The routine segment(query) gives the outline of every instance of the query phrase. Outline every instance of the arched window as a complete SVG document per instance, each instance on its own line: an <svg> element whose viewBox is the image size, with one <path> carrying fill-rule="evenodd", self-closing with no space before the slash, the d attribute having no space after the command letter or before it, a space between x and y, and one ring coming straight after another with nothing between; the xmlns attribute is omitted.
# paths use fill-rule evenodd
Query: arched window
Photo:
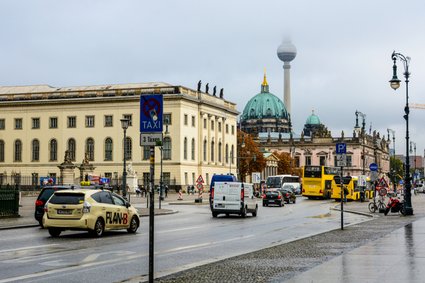
<svg viewBox="0 0 425 283"><path fill-rule="evenodd" d="M94 142L93 138L88 138L86 141L86 146L85 151L88 156L88 160L90 161L94 161Z"/></svg>
<svg viewBox="0 0 425 283"><path fill-rule="evenodd" d="M196 139L192 138L191 149L191 159L194 160L195 160L195 140Z"/></svg>
<svg viewBox="0 0 425 283"><path fill-rule="evenodd" d="M5 145L3 140L0 140L0 162L4 162L5 160L5 156L4 145Z"/></svg>
<svg viewBox="0 0 425 283"><path fill-rule="evenodd" d="M126 160L132 160L132 141L130 137L126 137L125 144L125 156Z"/></svg>
<svg viewBox="0 0 425 283"><path fill-rule="evenodd" d="M172 150L171 143L171 138L169 137L165 137L163 141L163 159L166 160L171 160L172 153L171 150Z"/></svg>
<svg viewBox="0 0 425 283"><path fill-rule="evenodd" d="M71 161L75 161L76 159L76 143L75 139L72 138L68 140L68 144L67 148L69 155L69 157Z"/></svg>
<svg viewBox="0 0 425 283"><path fill-rule="evenodd" d="M230 156L231 160L231 163L234 164L234 157L235 159L234 152L234 145L232 145L231 148Z"/></svg>
<svg viewBox="0 0 425 283"><path fill-rule="evenodd" d="M219 142L218 147L218 162L222 162L222 144L223 143Z"/></svg>
<svg viewBox="0 0 425 283"><path fill-rule="evenodd" d="M104 157L105 161L112 161L113 159L113 142L111 138L106 138L104 146L105 153L104 151Z"/></svg>
<svg viewBox="0 0 425 283"><path fill-rule="evenodd" d="M35 138L32 142L32 161L39 161L40 153L40 145L38 140L36 139Z"/></svg>
<svg viewBox="0 0 425 283"><path fill-rule="evenodd" d="M187 160L187 145L188 147L187 141L187 137L184 138L184 143L183 147L184 151L184 160Z"/></svg>
<svg viewBox="0 0 425 283"><path fill-rule="evenodd" d="M215 154L214 149L215 144L214 140L211 142L211 161L214 162L214 152Z"/></svg>
<svg viewBox="0 0 425 283"><path fill-rule="evenodd" d="M22 161L22 142L20 140L16 140L14 144L14 160L15 162L19 162Z"/></svg>
<svg viewBox="0 0 425 283"><path fill-rule="evenodd" d="M49 160L52 161L57 161L57 141L56 139L52 139L50 142L49 147L49 151L50 155Z"/></svg>
<svg viewBox="0 0 425 283"><path fill-rule="evenodd" d="M207 159L207 141L205 138L203 146L203 159L206 163Z"/></svg>

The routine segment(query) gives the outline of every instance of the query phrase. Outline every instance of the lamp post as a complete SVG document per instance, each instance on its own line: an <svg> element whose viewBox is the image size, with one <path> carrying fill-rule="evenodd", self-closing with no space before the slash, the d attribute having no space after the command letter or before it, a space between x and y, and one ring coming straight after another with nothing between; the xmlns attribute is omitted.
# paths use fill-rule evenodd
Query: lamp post
<svg viewBox="0 0 425 283"><path fill-rule="evenodd" d="M127 197L126 180L127 175L126 168L126 158L127 160L126 151L126 130L128 129L130 120L124 118L120 120L124 135L123 144L123 153L124 151L123 158L123 178L122 182L123 188L123 196L126 200Z"/></svg>
<svg viewBox="0 0 425 283"><path fill-rule="evenodd" d="M389 81L391 87L396 91L400 86L400 81L397 76L397 67L396 62L398 58L403 64L404 68L404 72L403 74L405 78L406 88L406 104L404 109L405 113L404 118L406 122L406 155L405 176L404 180L405 188L404 187L405 192L404 196L405 204L405 211L406 215L413 215L413 210L411 200L411 181L410 172L409 149L409 120L408 87L410 72L409 74L409 69L410 57L407 57L400 53L396 53L395 50L390 57L393 61L393 78Z"/></svg>
<svg viewBox="0 0 425 283"><path fill-rule="evenodd" d="M394 164L391 167L391 159L390 162L390 172L392 172L393 186L394 195L397 196L396 181L396 172ZM392 134L393 146L393 164L395 161L395 131L391 129L387 129L388 135L388 140L389 138L390 133Z"/></svg>

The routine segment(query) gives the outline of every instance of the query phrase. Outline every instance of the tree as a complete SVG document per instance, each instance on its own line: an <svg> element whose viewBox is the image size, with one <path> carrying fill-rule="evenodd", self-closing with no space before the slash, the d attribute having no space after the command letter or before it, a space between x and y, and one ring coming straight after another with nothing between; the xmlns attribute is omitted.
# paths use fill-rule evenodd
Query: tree
<svg viewBox="0 0 425 283"><path fill-rule="evenodd" d="M258 145L249 134L243 132L238 129L237 136L238 162L238 166L240 178L244 181L246 176L251 174L253 172L262 172L266 166L266 161L262 153L259 149Z"/></svg>
<svg viewBox="0 0 425 283"><path fill-rule="evenodd" d="M392 156L390 158L390 172L391 180L395 180L396 184L397 183L404 178L404 166L403 162L399 159Z"/></svg>
<svg viewBox="0 0 425 283"><path fill-rule="evenodd" d="M280 152L276 151L272 153L279 159L278 163L278 167L277 174L287 174L301 176L301 169L295 167L295 162L294 158L291 158L290 153L286 152Z"/></svg>

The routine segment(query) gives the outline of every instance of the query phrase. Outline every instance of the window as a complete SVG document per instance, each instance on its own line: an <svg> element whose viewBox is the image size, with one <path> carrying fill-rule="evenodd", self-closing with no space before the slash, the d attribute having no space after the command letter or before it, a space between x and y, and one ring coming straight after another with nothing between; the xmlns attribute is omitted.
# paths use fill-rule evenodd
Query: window
<svg viewBox="0 0 425 283"><path fill-rule="evenodd" d="M123 119L127 119L129 121L128 126L132 126L132 114L125 114L124 116L123 114Z"/></svg>
<svg viewBox="0 0 425 283"><path fill-rule="evenodd" d="M183 145L184 153L184 160L187 160L187 146L188 146L187 142L187 138L185 136L184 141L184 147Z"/></svg>
<svg viewBox="0 0 425 283"><path fill-rule="evenodd" d="M143 160L149 160L150 158L150 146L143 146Z"/></svg>
<svg viewBox="0 0 425 283"><path fill-rule="evenodd" d="M40 127L40 118L32 118L32 129L39 129Z"/></svg>
<svg viewBox="0 0 425 283"><path fill-rule="evenodd" d="M225 162L228 163L229 163L229 149L228 144L226 144L225 149Z"/></svg>
<svg viewBox="0 0 425 283"><path fill-rule="evenodd" d="M311 156L305 156L305 165L307 166L311 165Z"/></svg>
<svg viewBox="0 0 425 283"><path fill-rule="evenodd" d="M132 160L132 141L130 137L126 137L125 144L125 157L124 155L125 160Z"/></svg>
<svg viewBox="0 0 425 283"><path fill-rule="evenodd" d="M52 161L57 161L57 141L56 139L53 139L50 141L49 148L50 155L49 160Z"/></svg>
<svg viewBox="0 0 425 283"><path fill-rule="evenodd" d="M203 149L203 159L206 163L207 159L207 142L208 141L204 140Z"/></svg>
<svg viewBox="0 0 425 283"><path fill-rule="evenodd" d="M90 128L94 127L95 121L95 116L89 115L91 116L86 116L85 119L85 126L89 128Z"/></svg>
<svg viewBox="0 0 425 283"><path fill-rule="evenodd" d="M192 138L191 149L191 159L194 160L195 160L195 140L196 139Z"/></svg>
<svg viewBox="0 0 425 283"><path fill-rule="evenodd" d="M300 167L300 159L297 155L297 157L295 157L295 163L296 167Z"/></svg>
<svg viewBox="0 0 425 283"><path fill-rule="evenodd" d="M326 164L326 156L320 156L319 158L320 166L325 166Z"/></svg>
<svg viewBox="0 0 425 283"><path fill-rule="evenodd" d="M105 115L104 118L104 126L107 127L112 127L113 125L113 116L111 115Z"/></svg>
<svg viewBox="0 0 425 283"><path fill-rule="evenodd" d="M50 117L49 120L49 128L53 129L54 128L58 128L58 118L56 117Z"/></svg>
<svg viewBox="0 0 425 283"><path fill-rule="evenodd" d="M186 172L184 172L184 175L185 185L188 185L188 173Z"/></svg>
<svg viewBox="0 0 425 283"><path fill-rule="evenodd" d="M76 143L75 139L72 138L68 140L68 144L67 148L70 160L73 161L75 161L76 153Z"/></svg>
<svg viewBox="0 0 425 283"><path fill-rule="evenodd" d="M192 172L192 184L195 184L195 174L196 173Z"/></svg>
<svg viewBox="0 0 425 283"><path fill-rule="evenodd" d="M0 140L0 162L4 162L5 160L4 142L3 140ZM1 186L1 181L0 184Z"/></svg>
<svg viewBox="0 0 425 283"><path fill-rule="evenodd" d="M222 126L221 122L218 122L218 131L221 132L221 124Z"/></svg>
<svg viewBox="0 0 425 283"><path fill-rule="evenodd" d="M67 123L68 128L76 128L76 116L69 116L68 119L68 123L67 121L68 125Z"/></svg>
<svg viewBox="0 0 425 283"><path fill-rule="evenodd" d="M234 163L234 156L235 158L234 153L234 145L232 145L231 148L230 155L230 159L231 159L230 161L233 165Z"/></svg>
<svg viewBox="0 0 425 283"><path fill-rule="evenodd" d="M214 162L214 149L215 143L213 140L211 143L211 161Z"/></svg>
<svg viewBox="0 0 425 283"><path fill-rule="evenodd" d="M231 133L233 136L235 132L234 129L235 131L235 127L233 124L231 127Z"/></svg>
<svg viewBox="0 0 425 283"><path fill-rule="evenodd" d="M40 151L39 153L40 148L39 145L39 141L36 139L35 138L32 142L32 161L39 161Z"/></svg>
<svg viewBox="0 0 425 283"><path fill-rule="evenodd" d="M170 137L166 137L164 138L163 149L163 159L166 160L171 160L172 155L171 149L172 151L171 143L171 139Z"/></svg>
<svg viewBox="0 0 425 283"><path fill-rule="evenodd" d="M169 172L163 172L163 181L164 185L170 185L171 177L171 173Z"/></svg>
<svg viewBox="0 0 425 283"><path fill-rule="evenodd" d="M211 121L211 130L214 130L214 121Z"/></svg>
<svg viewBox="0 0 425 283"><path fill-rule="evenodd" d="M184 125L188 125L188 115L186 114L184 114Z"/></svg>
<svg viewBox="0 0 425 283"><path fill-rule="evenodd" d="M195 116L190 117L193 119L191 119L192 121L192 127L195 127L196 123L195 122Z"/></svg>
<svg viewBox="0 0 425 283"><path fill-rule="evenodd" d="M22 142L20 140L16 140L14 144L14 160L15 162L19 162L22 161Z"/></svg>
<svg viewBox="0 0 425 283"><path fill-rule="evenodd" d="M166 125L171 125L172 123L172 118L170 113L166 113L168 114L163 114L163 118L165 126Z"/></svg>
<svg viewBox="0 0 425 283"><path fill-rule="evenodd" d="M351 167L353 166L352 163L352 155L346 155L346 165L347 167Z"/></svg>
<svg viewBox="0 0 425 283"><path fill-rule="evenodd" d="M218 149L218 162L222 162L222 144L223 143L219 142Z"/></svg>
<svg viewBox="0 0 425 283"><path fill-rule="evenodd" d="M226 130L225 129L226 133L227 135L229 132L229 127L228 126L230 125L226 124L225 126Z"/></svg>
<svg viewBox="0 0 425 283"><path fill-rule="evenodd" d="M146 188L149 183L150 177L150 173L148 172L144 172L143 175L143 184L145 187Z"/></svg>
<svg viewBox="0 0 425 283"><path fill-rule="evenodd" d="M5 119L0 119L0 130L4 130L5 128Z"/></svg>
<svg viewBox="0 0 425 283"><path fill-rule="evenodd" d="M22 129L23 125L22 124L22 118L16 118L15 121L15 129Z"/></svg>
<svg viewBox="0 0 425 283"><path fill-rule="evenodd" d="M204 129L208 128L207 127L207 120L205 117L203 121L204 121Z"/></svg>
<svg viewBox="0 0 425 283"><path fill-rule="evenodd" d="M91 138L89 138L86 140L86 144L85 151L87 155L89 161L94 161L94 140Z"/></svg>
<svg viewBox="0 0 425 283"><path fill-rule="evenodd" d="M111 138L106 138L104 148L105 148L105 152L104 155L105 161L112 161L113 159L113 142Z"/></svg>

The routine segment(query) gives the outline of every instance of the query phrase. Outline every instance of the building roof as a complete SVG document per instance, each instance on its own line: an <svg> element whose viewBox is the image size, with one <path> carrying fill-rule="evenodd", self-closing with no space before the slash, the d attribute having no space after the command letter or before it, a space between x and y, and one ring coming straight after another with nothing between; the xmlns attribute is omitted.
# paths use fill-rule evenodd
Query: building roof
<svg viewBox="0 0 425 283"><path fill-rule="evenodd" d="M313 110L311 115L307 118L306 123L306 125L319 125L321 124L320 120L318 116L314 114L314 110Z"/></svg>

